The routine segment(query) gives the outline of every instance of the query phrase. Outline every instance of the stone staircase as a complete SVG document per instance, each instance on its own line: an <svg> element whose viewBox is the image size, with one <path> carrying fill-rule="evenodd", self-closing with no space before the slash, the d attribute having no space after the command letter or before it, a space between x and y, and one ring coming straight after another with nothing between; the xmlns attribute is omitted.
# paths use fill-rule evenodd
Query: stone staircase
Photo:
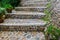
<svg viewBox="0 0 60 40"><path fill-rule="evenodd" d="M5 20L4 23L0 23L1 36L0 36L1 40L3 39L3 40L13 40L14 39L14 40L45 40L44 34L41 31L44 31L45 28L48 23L46 21L41 20L41 18L43 18L45 16L46 16L44 12L44 9L46 9L46 6L45 5L46 5L46 3L49 3L47 1L44 1L44 0L42 1L42 0L40 1L40 0L34 0L32 1L32 0L28 0L26 1L26 0L24 1L24 0L22 0L21 4L22 3L22 7L19 6L19 7L17 7L15 8L15 11L13 11L12 13L8 13L6 14L6 19ZM39 3L42 3L42 5L40 5ZM11 32L12 30L13 32ZM44 5L44 6L41 6ZM35 3L35 2L37 2ZM38 2L40 2L38 3ZM37 5L37 4L39 4ZM36 5L34 6L34 5ZM43 1L44 1L44 2ZM30 2L30 3L29 2ZM31 3L32 2L32 3ZM34 3L33 3L34 2Z"/></svg>
<svg viewBox="0 0 60 40"><path fill-rule="evenodd" d="M16 12L8 14L7 12L6 16L7 16L3 24L2 22L0 25L1 27L0 26L1 30L10 30L14 31L12 30L17 30L26 31L24 30L29 31L27 30L32 31L37 31L42 30L41 31L45 29L43 28L45 28L47 24L46 25L47 22L39 19L45 16L47 16L42 12L31 12L27 11L29 12L25 11L16 11ZM2 28L2 26L3 26L3 27ZM7 29L7 28L8 28L9 29ZM42 28L43 29L41 29L41 28Z"/></svg>

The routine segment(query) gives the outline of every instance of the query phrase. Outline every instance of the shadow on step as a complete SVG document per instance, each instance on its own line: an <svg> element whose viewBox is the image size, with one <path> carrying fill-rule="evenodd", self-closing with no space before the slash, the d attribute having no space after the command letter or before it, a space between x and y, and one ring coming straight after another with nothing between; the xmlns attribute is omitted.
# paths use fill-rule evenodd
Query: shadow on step
<svg viewBox="0 0 60 40"><path fill-rule="evenodd" d="M28 30L29 32L38 31L39 32L44 31L45 27L0 27L0 31L23 31L27 32Z"/></svg>

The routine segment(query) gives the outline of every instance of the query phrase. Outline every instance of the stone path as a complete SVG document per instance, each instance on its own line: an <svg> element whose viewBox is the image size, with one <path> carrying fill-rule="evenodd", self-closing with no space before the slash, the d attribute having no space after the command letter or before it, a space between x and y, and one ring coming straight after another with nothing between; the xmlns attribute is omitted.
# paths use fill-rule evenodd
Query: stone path
<svg viewBox="0 0 60 40"><path fill-rule="evenodd" d="M24 32L21 32L17 31L19 32L15 31L10 32L12 31L1 31L0 34L0 40L45 40L44 35L42 32L26 32L28 33Z"/></svg>

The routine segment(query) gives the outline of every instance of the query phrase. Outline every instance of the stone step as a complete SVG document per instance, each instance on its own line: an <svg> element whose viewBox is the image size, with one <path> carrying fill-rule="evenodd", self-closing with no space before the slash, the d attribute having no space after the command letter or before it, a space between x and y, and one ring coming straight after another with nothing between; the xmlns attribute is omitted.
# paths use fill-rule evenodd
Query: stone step
<svg viewBox="0 0 60 40"><path fill-rule="evenodd" d="M48 23L44 21L39 19L5 19L3 23L0 23L0 30L16 30L29 31L33 31L40 30L44 30L45 26L46 28L46 23Z"/></svg>
<svg viewBox="0 0 60 40"><path fill-rule="evenodd" d="M0 27L1 25L5 26L3 25L8 26L43 26L47 23L39 19L5 19L4 23L0 23Z"/></svg>
<svg viewBox="0 0 60 40"><path fill-rule="evenodd" d="M32 6L34 7L15 7L15 10L18 11L39 11L43 12L47 7L43 6L37 7Z"/></svg>
<svg viewBox="0 0 60 40"><path fill-rule="evenodd" d="M45 16L45 14L41 12L35 12L23 11L14 11L16 12L6 14L6 18L18 19L35 19L33 18L37 19L41 18Z"/></svg>
<svg viewBox="0 0 60 40"><path fill-rule="evenodd" d="M30 6L28 5L33 6L35 5L36 6L46 6L47 3L50 3L48 2L41 2L37 1L39 2L30 2L20 3L24 6Z"/></svg>
<svg viewBox="0 0 60 40"><path fill-rule="evenodd" d="M37 6L37 5L46 5L46 3L48 3L48 1L47 0L22 0L21 3L20 3L22 6L29 6L30 5L30 6L34 6L35 5ZM37 5L36 4L37 4Z"/></svg>
<svg viewBox="0 0 60 40"><path fill-rule="evenodd" d="M41 1L45 2L49 0L21 0L21 2L32 1L30 2L35 1Z"/></svg>

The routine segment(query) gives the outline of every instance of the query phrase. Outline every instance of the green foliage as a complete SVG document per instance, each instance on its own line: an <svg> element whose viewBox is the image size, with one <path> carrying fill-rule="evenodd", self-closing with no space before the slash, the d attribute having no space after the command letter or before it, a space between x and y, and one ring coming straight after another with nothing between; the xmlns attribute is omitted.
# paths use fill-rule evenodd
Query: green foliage
<svg viewBox="0 0 60 40"><path fill-rule="evenodd" d="M51 26L50 24L45 33L50 35L53 40L58 40L58 39L60 35L60 29L55 26L51 24Z"/></svg>
<svg viewBox="0 0 60 40"><path fill-rule="evenodd" d="M18 5L20 1L21 0L1 0L0 5L0 6L4 6L6 4L10 4L14 7Z"/></svg>
<svg viewBox="0 0 60 40"><path fill-rule="evenodd" d="M44 13L47 15L43 18L41 18L45 21L50 21L51 17L51 13L53 12L50 12L49 7L50 9L51 5L49 2L46 6L48 8L44 10Z"/></svg>
<svg viewBox="0 0 60 40"><path fill-rule="evenodd" d="M7 9L13 9L13 8L10 4L6 4L4 7Z"/></svg>
<svg viewBox="0 0 60 40"><path fill-rule="evenodd" d="M0 6L1 8L2 1L0 1Z"/></svg>
<svg viewBox="0 0 60 40"><path fill-rule="evenodd" d="M52 7L51 6L51 3L49 3L45 6L48 8Z"/></svg>
<svg viewBox="0 0 60 40"><path fill-rule="evenodd" d="M4 7L5 4L9 4L9 1L11 0L2 0L0 3L1 7Z"/></svg>
<svg viewBox="0 0 60 40"><path fill-rule="evenodd" d="M3 0L0 0L1 1Z"/></svg>
<svg viewBox="0 0 60 40"><path fill-rule="evenodd" d="M0 18L4 15L6 14L6 9L1 7L0 8Z"/></svg>
<svg viewBox="0 0 60 40"><path fill-rule="evenodd" d="M53 40L58 40L58 39L60 35L60 29L55 26L51 23L50 24L45 32L45 35L49 34ZM51 8L51 4L49 3L46 5L47 9L43 11L45 12L44 13L47 15L43 18L42 19L49 22L50 22L51 18L52 11L48 9L52 9Z"/></svg>
<svg viewBox="0 0 60 40"><path fill-rule="evenodd" d="M19 5L17 4L19 4L21 0L10 0L10 2L9 3L14 7Z"/></svg>
<svg viewBox="0 0 60 40"><path fill-rule="evenodd" d="M43 12L47 15L43 18L41 18L45 21L50 21L50 15L51 13L47 10L46 10Z"/></svg>

